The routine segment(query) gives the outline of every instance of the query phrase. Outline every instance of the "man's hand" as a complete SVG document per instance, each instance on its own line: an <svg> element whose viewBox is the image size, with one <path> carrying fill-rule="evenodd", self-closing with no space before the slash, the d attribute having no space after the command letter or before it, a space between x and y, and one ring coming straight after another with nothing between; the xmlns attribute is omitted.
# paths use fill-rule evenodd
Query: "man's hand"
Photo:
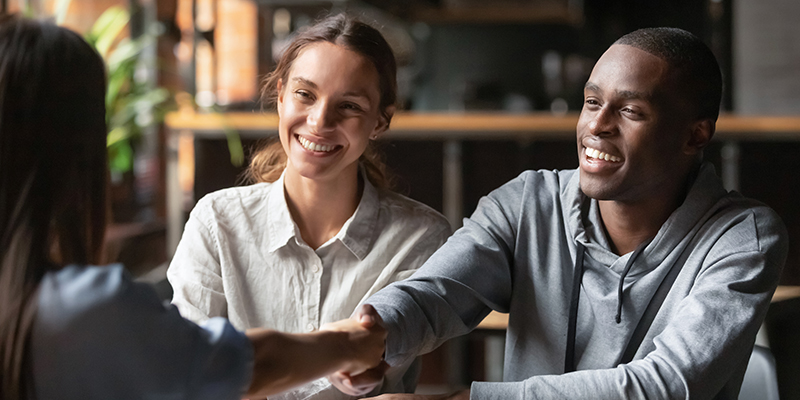
<svg viewBox="0 0 800 400"><path fill-rule="evenodd" d="M449 394L437 395L427 395L405 394L386 394L376 397L370 398L377 400L469 400L470 396L470 392L469 388L464 390Z"/></svg>
<svg viewBox="0 0 800 400"><path fill-rule="evenodd" d="M360 306L351 318L360 322L366 326L364 327L369 327L373 325L383 325L382 319L373 306L365 304Z"/></svg>
<svg viewBox="0 0 800 400"><path fill-rule="evenodd" d="M382 383L385 373L391 367L382 360L379 365L359 373L354 373L347 371L339 371L328 376L328 380L340 391L351 396L359 396L369 393ZM376 327L382 327L382 319L374 308L369 305L362 305L351 318L351 321L356 321L366 329L372 329Z"/></svg>
<svg viewBox="0 0 800 400"><path fill-rule="evenodd" d="M367 310L365 315L357 315L352 318L323 325L319 331L331 331L348 333L345 342L341 344L341 349L345 352L345 356L349 361L338 371L352 377L362 374L368 370L376 368L382 363L385 346L386 331L381 324L377 323L380 318L371 306L361 306L368 307L371 311Z"/></svg>

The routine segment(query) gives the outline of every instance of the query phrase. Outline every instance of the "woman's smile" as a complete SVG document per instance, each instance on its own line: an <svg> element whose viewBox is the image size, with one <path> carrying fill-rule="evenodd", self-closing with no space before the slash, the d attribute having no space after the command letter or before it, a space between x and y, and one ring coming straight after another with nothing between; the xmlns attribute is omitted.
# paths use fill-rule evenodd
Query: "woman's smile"
<svg viewBox="0 0 800 400"><path fill-rule="evenodd" d="M338 145L328 145L320 144L299 135L295 134L295 136L299 144L305 149L312 152L317 153L332 153L342 148L342 146Z"/></svg>

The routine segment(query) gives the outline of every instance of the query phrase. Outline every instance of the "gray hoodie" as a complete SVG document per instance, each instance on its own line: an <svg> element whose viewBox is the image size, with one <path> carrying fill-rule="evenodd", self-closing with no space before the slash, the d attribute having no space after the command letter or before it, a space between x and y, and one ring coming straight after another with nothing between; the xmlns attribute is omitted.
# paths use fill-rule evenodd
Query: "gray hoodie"
<svg viewBox="0 0 800 400"><path fill-rule="evenodd" d="M393 365L436 348L447 339L470 332L491 310L509 313L503 383L474 382L471 388L472 399L577 399L736 398L758 328L763 319L784 263L788 246L786 231L778 216L765 205L724 190L711 165L703 164L683 204L670 216L653 239L635 259L628 273L622 273L632 253L619 256L610 251L596 202L581 193L577 171L528 171L482 198L474 215L410 279L390 285L367 300L377 309L388 329L386 361ZM653 294L673 267L677 276L630 363L621 363L622 355ZM574 360L577 372L564 373L569 312L579 242L585 249L578 307Z"/></svg>

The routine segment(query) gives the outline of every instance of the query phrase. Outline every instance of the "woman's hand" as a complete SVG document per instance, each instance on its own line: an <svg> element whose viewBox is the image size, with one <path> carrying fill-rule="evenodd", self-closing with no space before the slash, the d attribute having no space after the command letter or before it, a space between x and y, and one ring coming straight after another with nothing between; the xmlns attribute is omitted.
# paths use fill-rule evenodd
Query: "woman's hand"
<svg viewBox="0 0 800 400"><path fill-rule="evenodd" d="M337 372L327 377L333 386L343 393L352 396L361 396L371 392L382 383L386 372L391 367L386 362L382 361L378 366L370 369L358 375L353 375L343 372Z"/></svg>
<svg viewBox="0 0 800 400"><path fill-rule="evenodd" d="M385 346L386 330L372 317L354 318L323 325L320 331L302 334L293 334L264 329L248 329L246 333L254 348L254 364L253 379L247 395L251 397L266 396L284 391L322 376L328 376L339 371L349 377L359 376L381 365Z"/></svg>

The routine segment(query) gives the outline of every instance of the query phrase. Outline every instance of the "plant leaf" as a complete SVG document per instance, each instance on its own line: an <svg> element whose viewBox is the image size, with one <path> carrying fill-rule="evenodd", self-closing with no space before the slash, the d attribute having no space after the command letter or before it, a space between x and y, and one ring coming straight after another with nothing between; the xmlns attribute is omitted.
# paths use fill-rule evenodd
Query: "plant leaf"
<svg viewBox="0 0 800 400"><path fill-rule="evenodd" d="M123 126L117 126L108 133L107 138L107 147L110 148L116 146L120 143L126 140L130 137L130 131L127 127Z"/></svg>
<svg viewBox="0 0 800 400"><path fill-rule="evenodd" d="M112 171L121 172L126 172L132 169L133 151L130 145L129 141L121 141L116 143L114 147L109 149L110 150L109 155L109 167Z"/></svg>
<svg viewBox="0 0 800 400"><path fill-rule="evenodd" d="M127 10L117 6L112 6L107 9L98 19L95 23L87 36L87 41L95 47L104 59L107 58L109 49L119 35L129 22L130 16Z"/></svg>
<svg viewBox="0 0 800 400"><path fill-rule="evenodd" d="M58 25L62 25L66 17L69 7L71 0L58 0L55 8L56 12L55 11L56 23Z"/></svg>
<svg viewBox="0 0 800 400"><path fill-rule="evenodd" d="M110 54L107 55L107 62L109 70L115 70L124 63L129 62L135 62L138 58L144 48L155 41L155 38L148 35L144 35L134 40L130 40L126 38L121 40Z"/></svg>

